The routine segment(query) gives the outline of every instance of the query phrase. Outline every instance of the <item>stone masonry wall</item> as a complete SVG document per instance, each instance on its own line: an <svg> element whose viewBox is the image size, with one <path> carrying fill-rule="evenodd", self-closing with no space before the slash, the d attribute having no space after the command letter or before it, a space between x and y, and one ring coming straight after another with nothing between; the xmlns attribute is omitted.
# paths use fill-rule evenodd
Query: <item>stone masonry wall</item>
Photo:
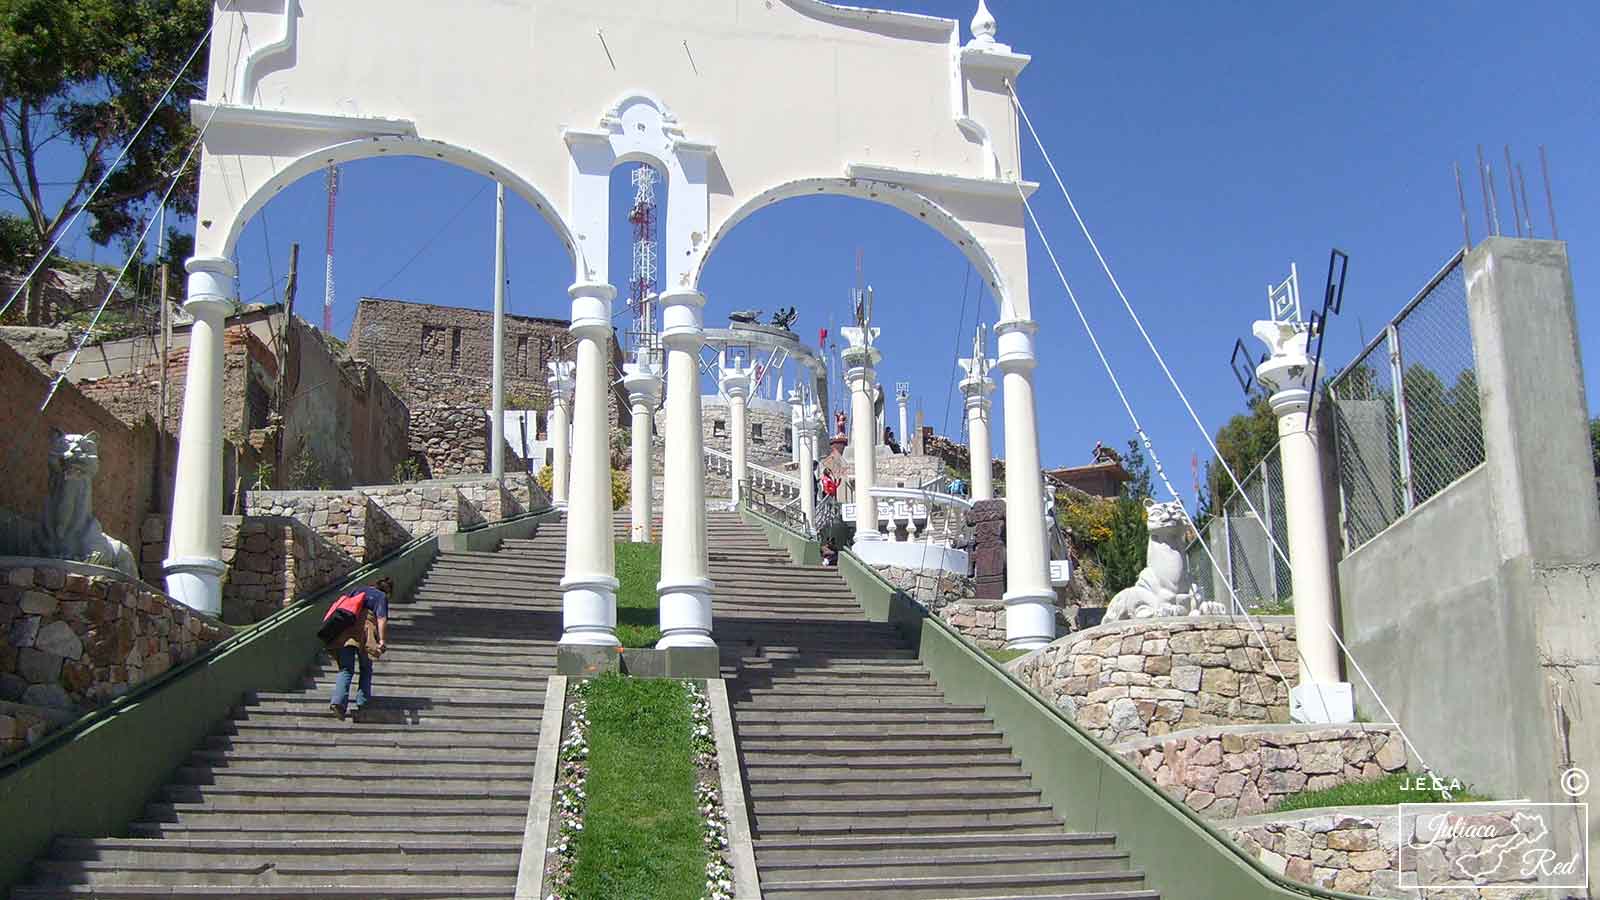
<svg viewBox="0 0 1600 900"><path fill-rule="evenodd" d="M1206 816L1216 818L1255 815L1267 811L1284 798L1303 791L1328 789L1349 782L1373 780L1406 769L1407 754L1398 730L1392 726L1353 724L1315 728L1300 726L1226 726L1195 729L1118 744L1114 751L1149 775L1169 796Z"/></svg>
<svg viewBox="0 0 1600 900"><path fill-rule="evenodd" d="M491 405L493 354L493 314L487 311L386 299L361 298L349 341L350 353L371 365L411 411L409 428L412 451L422 450L429 463L428 477L487 472L487 410ZM571 358L569 322L562 319L507 315L504 348L506 408L546 410L550 409L547 362ZM615 384L607 397L610 423L627 427L629 416L625 389ZM621 353L614 336L610 344L613 368ZM458 451L451 448L463 439L469 442Z"/></svg>
<svg viewBox="0 0 1600 900"><path fill-rule="evenodd" d="M874 570L887 581L981 647L988 649L997 649L1005 644L1004 604L999 602L974 600L974 586L972 577L939 570L874 565Z"/></svg>
<svg viewBox="0 0 1600 900"><path fill-rule="evenodd" d="M1111 743L1168 733L1180 728L1199 725L1287 722L1288 696L1277 672L1281 671L1291 686L1297 681L1298 663L1292 618L1263 616L1258 620L1277 667L1269 663L1250 627L1242 620L1223 617L1184 617L1117 622L1073 633L1036 652L1013 661L1007 668L1101 739Z"/></svg>
<svg viewBox="0 0 1600 900"><path fill-rule="evenodd" d="M56 561L9 558L0 561L0 695L0 756L8 755L42 738L53 728L192 657L226 637L231 630L152 589L102 568Z"/></svg>
<svg viewBox="0 0 1600 900"><path fill-rule="evenodd" d="M1402 822L1392 806L1337 808L1278 813L1230 823L1225 833L1270 869L1301 883L1377 897L1440 900L1538 900L1556 895L1549 890L1513 883L1478 886L1448 876L1450 864L1466 855L1480 852L1485 839L1476 836L1418 835L1415 819L1402 835ZM1399 850L1401 839L1429 846L1407 854L1407 866L1417 859L1418 870L1412 884L1457 884L1461 886L1426 890L1401 888ZM1475 828L1486 828L1499 836L1515 834L1509 813L1488 812L1472 818Z"/></svg>
<svg viewBox="0 0 1600 900"><path fill-rule="evenodd" d="M296 600L330 585L358 567L359 563L343 549L295 518L284 516L224 516L222 557L229 565L223 581L223 620L231 625L257 622Z"/></svg>

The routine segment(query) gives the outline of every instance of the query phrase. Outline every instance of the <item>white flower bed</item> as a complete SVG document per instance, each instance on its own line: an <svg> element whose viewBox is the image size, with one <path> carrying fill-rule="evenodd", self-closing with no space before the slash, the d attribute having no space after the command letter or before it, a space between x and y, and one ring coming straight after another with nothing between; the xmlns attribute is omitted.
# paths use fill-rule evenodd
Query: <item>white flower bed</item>
<svg viewBox="0 0 1600 900"><path fill-rule="evenodd" d="M690 698L692 714L691 748L697 772L696 789L697 805L705 821L704 839L708 856L704 897L708 900L732 900L734 888L733 870L729 858L729 826L727 813L720 794L720 770L712 727L710 706L705 689L699 682L687 681L685 686Z"/></svg>
<svg viewBox="0 0 1600 900"><path fill-rule="evenodd" d="M569 689L570 701L566 711L567 731L560 745L557 784L556 813L559 824L558 836L547 850L546 883L550 888L546 900L561 900L573 874L576 860L576 838L583 828L583 818L586 801L585 785L588 772L589 745L588 740L589 723L585 712L589 681L576 681Z"/></svg>

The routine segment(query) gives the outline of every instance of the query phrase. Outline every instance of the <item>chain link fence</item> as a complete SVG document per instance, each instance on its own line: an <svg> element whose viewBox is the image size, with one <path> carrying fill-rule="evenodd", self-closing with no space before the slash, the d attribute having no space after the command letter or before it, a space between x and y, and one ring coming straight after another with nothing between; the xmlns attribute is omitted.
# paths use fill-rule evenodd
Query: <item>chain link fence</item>
<svg viewBox="0 0 1600 900"><path fill-rule="evenodd" d="M1240 602L1251 608L1270 607L1289 601L1292 596L1291 570L1272 542L1286 554L1288 547L1281 455L1276 445L1261 463L1244 478L1241 489L1230 496L1207 524L1204 538L1213 558L1208 558L1199 540L1193 541L1186 550L1189 578L1200 587L1205 597L1232 607L1229 585Z"/></svg>
<svg viewBox="0 0 1600 900"><path fill-rule="evenodd" d="M1485 461L1475 362L1463 268L1464 253L1458 253L1359 355L1328 383L1334 432L1345 553L1353 551L1415 507Z"/></svg>

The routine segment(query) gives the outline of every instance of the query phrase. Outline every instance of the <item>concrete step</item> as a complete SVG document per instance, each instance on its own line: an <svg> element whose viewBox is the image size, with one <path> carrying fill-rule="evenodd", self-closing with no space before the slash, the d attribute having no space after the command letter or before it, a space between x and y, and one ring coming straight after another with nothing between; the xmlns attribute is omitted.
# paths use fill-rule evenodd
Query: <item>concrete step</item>
<svg viewBox="0 0 1600 900"><path fill-rule="evenodd" d="M495 881L493 887L468 889L452 879L429 883L409 878L404 887L386 887L379 891L367 886L353 886L346 881L314 886L288 887L253 884L215 884L211 886L138 886L131 884L70 884L66 886L16 887L10 892L14 900L67 900L76 897L113 898L117 900L205 900L212 897L315 897L320 898L341 897L396 900L503 900L507 891L514 888L516 879L512 877L512 887L508 889Z"/></svg>
<svg viewBox="0 0 1600 900"><path fill-rule="evenodd" d="M908 782L1023 777L1020 763L1006 750L986 754L970 753L936 757L925 754L916 756L886 755L868 758L841 757L841 763L815 757L799 757L800 761L775 762L782 754L752 757L746 761L752 791L759 785L778 785L791 782L827 781L843 783L855 780L895 780Z"/></svg>
<svg viewBox="0 0 1600 900"><path fill-rule="evenodd" d="M758 859L764 887L777 887L792 882L876 879L914 877L936 873L940 876L999 876L1023 873L1035 875L1118 872L1128 869L1128 854L1119 851L1069 849L1058 844L1029 851L994 852L904 851L898 854L880 854L872 858L842 859L823 857L824 851L810 851L804 859L775 860L758 850Z"/></svg>
<svg viewBox="0 0 1600 900"><path fill-rule="evenodd" d="M510 891L515 889L517 859L515 855L499 861L462 861L431 864L406 860L368 862L337 857L315 862L289 863L215 861L199 870L133 867L126 863L106 864L77 861L46 861L35 865L34 872L41 885L52 883L103 888L112 886L151 889L164 887L169 891L183 891L197 887L226 887L255 886L265 881L277 888L310 892L323 887L345 885L361 886L368 893L353 896L387 896L387 889L413 887L420 880L433 880L458 886L462 891Z"/></svg>
<svg viewBox="0 0 1600 900"><path fill-rule="evenodd" d="M991 800L1005 801L1022 799L1037 803L1041 795L1025 774L1019 772L1006 779L958 779L949 777L923 779L899 778L886 775L882 778L845 781L830 779L770 781L749 787L751 801L820 800L881 800L914 796L918 799L968 799L980 805Z"/></svg>
<svg viewBox="0 0 1600 900"><path fill-rule="evenodd" d="M328 761L318 766L313 774L308 774L303 761L284 761L265 759L247 760L222 757L214 761L190 760L193 764L181 767L174 773L174 782L181 784L229 784L233 780L241 784L256 780L275 783L285 779L315 783L335 780L356 785L385 784L391 780L417 779L526 780L532 776L533 760L524 763L492 763L398 762L385 759L381 766L362 760Z"/></svg>
<svg viewBox="0 0 1600 900"><path fill-rule="evenodd" d="M815 859L818 853L839 860L868 860L882 856L899 856L929 853L959 857L964 854L1003 856L1007 854L1045 853L1053 849L1105 852L1114 850L1115 834L1087 832L1062 834L1042 829L1020 829L1012 833L972 834L954 831L948 834L896 835L820 837L791 835L760 838L754 842L754 848L760 862L803 862Z"/></svg>
<svg viewBox="0 0 1600 900"><path fill-rule="evenodd" d="M1000 894L1013 897L1067 896L1083 900L1139 900L1158 897L1155 892L1143 890L1142 872L1113 870L1102 872L990 875L935 874L880 879L800 880L775 883L771 887L763 880L763 896L779 900L802 898L809 900L839 900L867 896L880 900L945 900L951 898L992 898Z"/></svg>
<svg viewBox="0 0 1600 900"><path fill-rule="evenodd" d="M813 811L767 814L752 809L752 817L756 831L763 836L778 833L800 833L816 835L859 834L902 834L922 832L944 832L953 830L988 831L1008 830L1014 827L1063 827L1064 823L1047 809L1001 810L969 810L901 812L893 815L871 814L822 814Z"/></svg>
<svg viewBox="0 0 1600 900"><path fill-rule="evenodd" d="M393 776L379 785L372 779L350 778L337 773L309 775L304 773L290 780L271 775L240 775L223 772L202 773L191 769L188 777L181 771L177 776L182 783L166 785L158 795L165 801L175 803L195 803L217 798L263 797L321 799L331 807L339 807L348 798L370 797L378 794L386 798L415 797L425 799L484 797L514 798L528 795L528 777L509 777L429 776L417 778ZM385 765L374 770L387 771L389 767Z"/></svg>

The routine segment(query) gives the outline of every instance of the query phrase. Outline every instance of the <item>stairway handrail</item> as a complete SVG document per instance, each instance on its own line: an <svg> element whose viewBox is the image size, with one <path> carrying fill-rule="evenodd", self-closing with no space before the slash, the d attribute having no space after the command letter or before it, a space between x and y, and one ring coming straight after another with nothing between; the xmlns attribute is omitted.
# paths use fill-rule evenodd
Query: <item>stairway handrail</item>
<svg viewBox="0 0 1600 900"><path fill-rule="evenodd" d="M758 472L770 480L777 482L798 493L800 486L798 477L747 461L747 469L751 472ZM731 454L708 445L703 445L704 455L728 462L731 468L732 460Z"/></svg>
<svg viewBox="0 0 1600 900"><path fill-rule="evenodd" d="M916 499L934 505L948 506L968 510L974 506L973 501L956 495L932 491L919 488L874 486L869 491L874 498L893 499Z"/></svg>

